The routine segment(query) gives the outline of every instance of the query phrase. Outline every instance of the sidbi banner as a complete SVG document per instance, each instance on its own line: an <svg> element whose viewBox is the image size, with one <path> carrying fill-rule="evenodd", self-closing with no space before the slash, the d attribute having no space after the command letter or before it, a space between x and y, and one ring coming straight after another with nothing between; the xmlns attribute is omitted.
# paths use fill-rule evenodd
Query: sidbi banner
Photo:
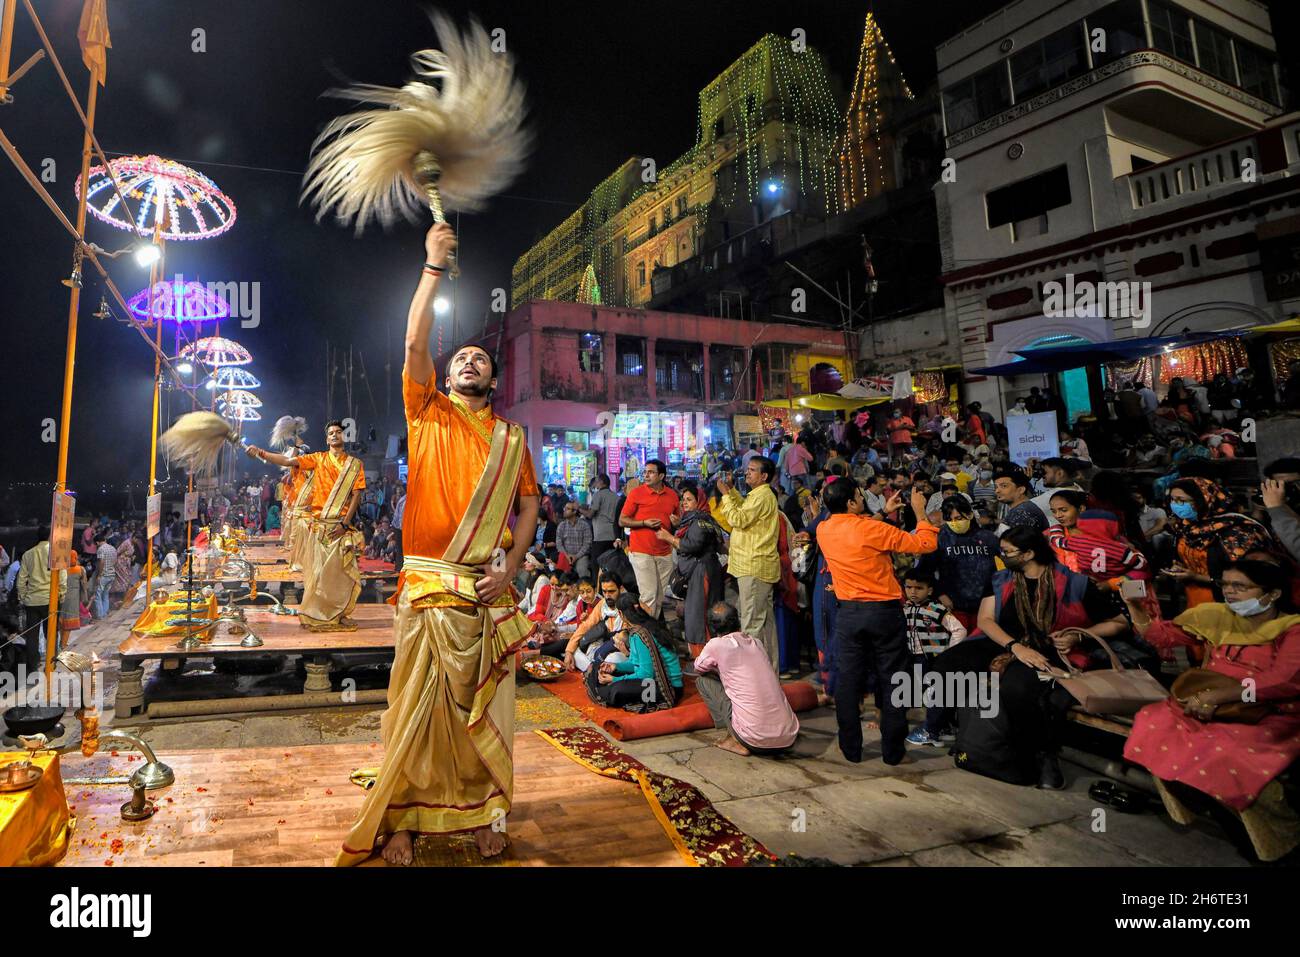
<svg viewBox="0 0 1300 957"><path fill-rule="evenodd" d="M1013 462L1023 466L1031 459L1041 460L1059 456L1059 431L1055 411L1020 415L1007 415L1006 420L1010 456Z"/></svg>

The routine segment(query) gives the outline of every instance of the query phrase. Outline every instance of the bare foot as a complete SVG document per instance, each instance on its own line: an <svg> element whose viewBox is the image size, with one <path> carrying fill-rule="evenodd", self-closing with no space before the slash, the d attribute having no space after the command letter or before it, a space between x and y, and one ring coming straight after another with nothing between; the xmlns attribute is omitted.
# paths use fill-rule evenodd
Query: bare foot
<svg viewBox="0 0 1300 957"><path fill-rule="evenodd" d="M818 706L823 707L834 706L834 699L824 693L818 693L817 698L817 702Z"/></svg>
<svg viewBox="0 0 1300 957"><path fill-rule="evenodd" d="M749 749L732 735L728 734L727 736L718 742L716 746L727 751L745 756L749 756L751 753Z"/></svg>
<svg viewBox="0 0 1300 957"><path fill-rule="evenodd" d="M490 827L485 827L474 832L475 840L480 855L485 858L497 856L505 850L509 842L505 831L497 831Z"/></svg>
<svg viewBox="0 0 1300 957"><path fill-rule="evenodd" d="M383 847L382 856L385 862L391 866L409 866L414 860L412 835L410 831L399 831L390 836Z"/></svg>

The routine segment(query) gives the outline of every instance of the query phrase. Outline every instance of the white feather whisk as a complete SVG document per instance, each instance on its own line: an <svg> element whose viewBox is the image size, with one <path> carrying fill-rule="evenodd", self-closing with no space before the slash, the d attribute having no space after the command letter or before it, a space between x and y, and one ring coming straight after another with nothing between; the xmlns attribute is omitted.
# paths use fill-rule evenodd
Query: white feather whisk
<svg viewBox="0 0 1300 957"><path fill-rule="evenodd" d="M488 198L509 184L522 169L532 136L524 127L524 85L515 75L513 56L494 50L485 29L474 19L463 34L447 16L433 10L430 14L443 48L419 51L410 58L417 77L399 89L365 84L330 92L333 96L382 106L345 115L330 121L313 145L313 153L304 179L303 198L315 204L318 221L331 211L340 222L354 224L359 234L372 218L386 227L401 218L417 222L421 208L429 208L436 222L444 222L447 211L477 211Z"/></svg>
<svg viewBox="0 0 1300 957"><path fill-rule="evenodd" d="M196 411L182 415L175 424L160 436L159 445L172 460L179 462L196 474L210 474L216 471L222 445L228 442L237 448L245 444L229 421L210 411Z"/></svg>
<svg viewBox="0 0 1300 957"><path fill-rule="evenodd" d="M283 449L288 446L297 444L296 440L307 428L306 418L285 415L277 419L270 436L269 444L272 448Z"/></svg>

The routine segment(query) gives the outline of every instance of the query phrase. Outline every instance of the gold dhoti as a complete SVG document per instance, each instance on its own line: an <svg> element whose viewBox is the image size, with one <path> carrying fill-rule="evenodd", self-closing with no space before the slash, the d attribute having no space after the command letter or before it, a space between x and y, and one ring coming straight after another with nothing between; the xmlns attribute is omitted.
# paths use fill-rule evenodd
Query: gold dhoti
<svg viewBox="0 0 1300 957"><path fill-rule="evenodd" d="M365 540L359 531L345 529L341 535L337 534L342 523L314 519L302 530L308 557L305 564L304 595L298 610L298 622L306 629L314 631L349 631L357 628L347 617L355 607L361 589L361 578L358 561Z"/></svg>
<svg viewBox="0 0 1300 957"><path fill-rule="evenodd" d="M380 721L385 755L375 786L367 792L365 804L335 863L341 865L359 864L370 856L378 839L399 831L444 834L476 830L503 821L511 807L513 791L514 671L509 659L529 630L507 590L498 605L443 605L415 608L405 586L398 601L395 625L395 658L389 682L387 710Z"/></svg>

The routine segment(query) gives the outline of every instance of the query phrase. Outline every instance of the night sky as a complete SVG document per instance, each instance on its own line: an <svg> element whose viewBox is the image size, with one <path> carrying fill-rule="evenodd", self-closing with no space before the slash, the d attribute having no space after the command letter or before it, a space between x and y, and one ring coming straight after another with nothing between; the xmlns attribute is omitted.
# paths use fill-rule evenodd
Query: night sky
<svg viewBox="0 0 1300 957"><path fill-rule="evenodd" d="M253 351L265 418L254 438L262 443L273 419L284 412L307 416L315 448L325 419L325 342L363 356L374 404L358 372L353 405L361 429L400 430L401 339L407 306L422 263L422 228L402 226L385 235L372 226L361 239L330 221L317 225L297 197L310 143L325 121L350 107L320 94L351 81L399 85L408 79L407 56L437 43L421 5L400 0L109 0L112 47L95 129L108 154L155 153L186 163L211 177L239 206L235 228L213 241L168 244L168 275L261 283L261 326L221 329ZM693 144L697 92L767 31L782 35L803 26L846 90L852 81L867 4L849 0L561 3L487 1L443 5L460 18L472 9L489 29L502 26L527 86L536 147L526 174L480 216L462 218L458 314L462 329L480 329L492 287L509 288L513 260L584 201L593 186L631 154L654 156L661 168ZM0 319L4 326L0 422L5 438L0 481L54 482L56 446L41 443L41 420L58 417L65 343L71 240L5 159L0 159L0 206L8 233L0 263ZM89 266L81 310L69 480L72 488L147 479L152 354L128 326L92 318L102 290ZM15 104L0 107L0 125L34 168L49 156L57 163L57 181L48 187L71 220L82 130L51 65L44 61L14 87ZM1002 0L876 0L877 17L913 90L922 91L934 80L933 45L1002 5ZM36 0L35 5L80 98L88 87L75 36L82 0ZM1282 60L1293 59L1297 4L1273 4ZM125 256L108 267L126 297L147 285L147 273ZM12 65L19 65L40 43L21 8ZM111 250L126 245L130 235L91 219L87 239ZM206 29L206 53L191 52L191 30ZM340 386L333 412L344 413Z"/></svg>

